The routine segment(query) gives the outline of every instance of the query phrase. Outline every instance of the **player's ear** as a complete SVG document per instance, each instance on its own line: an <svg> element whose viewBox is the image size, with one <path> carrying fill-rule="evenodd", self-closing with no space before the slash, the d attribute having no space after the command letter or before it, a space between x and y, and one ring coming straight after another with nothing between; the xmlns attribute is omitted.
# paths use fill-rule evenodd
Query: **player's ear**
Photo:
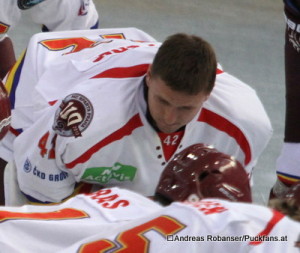
<svg viewBox="0 0 300 253"><path fill-rule="evenodd" d="M209 98L210 94L207 94L204 99L204 102Z"/></svg>
<svg viewBox="0 0 300 253"><path fill-rule="evenodd" d="M149 88L149 83L152 76L151 71L151 64L150 64L147 70L146 77L146 83Z"/></svg>

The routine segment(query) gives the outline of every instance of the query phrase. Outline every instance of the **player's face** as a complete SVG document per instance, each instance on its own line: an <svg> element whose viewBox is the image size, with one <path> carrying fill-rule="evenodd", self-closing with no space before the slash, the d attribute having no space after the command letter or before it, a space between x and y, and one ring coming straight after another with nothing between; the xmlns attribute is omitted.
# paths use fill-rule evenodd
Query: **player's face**
<svg viewBox="0 0 300 253"><path fill-rule="evenodd" d="M196 95L189 95L181 92L175 91L166 85L164 81L159 78L154 78L148 73L147 77L148 95L148 105L150 113L156 124L159 130L165 133L171 133L176 131L191 121L199 111L205 101L207 100L208 96L207 94L200 93Z"/></svg>

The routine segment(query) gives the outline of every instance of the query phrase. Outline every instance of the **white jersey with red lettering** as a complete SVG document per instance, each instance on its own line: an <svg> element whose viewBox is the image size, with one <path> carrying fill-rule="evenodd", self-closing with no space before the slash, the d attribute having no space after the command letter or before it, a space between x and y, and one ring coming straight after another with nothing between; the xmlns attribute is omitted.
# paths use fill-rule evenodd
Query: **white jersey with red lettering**
<svg viewBox="0 0 300 253"><path fill-rule="evenodd" d="M238 253L252 252L250 253L261 253L270 252L279 253L286 252L293 253L299 252L300 242L300 224L292 220L278 212L263 206L239 203L235 203L213 199L208 199L193 203L174 203L167 207L141 218L113 228L109 232L101 231L96 235L84 239L65 249L58 252L62 253L81 252L97 253L95 252L135 252L166 253L170 252L179 253L185 252L194 253L221 253L225 252Z"/></svg>
<svg viewBox="0 0 300 253"><path fill-rule="evenodd" d="M97 27L98 18L99 18L98 12L94 4L93 0L44 0L37 4L25 11L30 15L32 21L37 24L46 26L43 28L51 31L70 30L89 29L95 26ZM0 38L6 34L10 28L17 26L23 13L18 6L18 0L0 0Z"/></svg>
<svg viewBox="0 0 300 253"><path fill-rule="evenodd" d="M74 252L148 252L152 253L165 252L188 252L217 253L230 252L234 253L257 252L263 253L268 252L280 253L285 252L299 252L300 227L299 223L291 220L280 213L263 206L240 203L233 203L225 200L207 199L192 203L174 203L167 207L162 207L146 198L133 192L116 188L104 189L92 194L84 195L79 195L59 205L43 206L0 207L0 247L2 253L29 252L63 252L67 253Z"/></svg>
<svg viewBox="0 0 300 253"><path fill-rule="evenodd" d="M150 36L136 29L116 29L99 36L100 30L95 31L56 33L51 35L41 34L34 36L29 45L26 55L12 71L6 83L13 102L12 127L27 129L15 139L14 146L14 157L18 175L18 180L21 190L34 200L56 202L70 195L76 182L82 181L107 185L120 185L148 196L153 194L161 172L171 158L165 154L166 147L176 145L175 153L193 144L201 142L212 145L222 152L235 156L245 167L249 175L259 156L269 141L272 131L269 119L255 91L247 85L229 74L219 69L217 74L216 85L210 97L192 121L187 124L182 138L176 135L166 136L162 141L146 118L147 105L144 96L145 91L144 78L147 70L161 43L152 40ZM126 39L114 39L123 37Z"/></svg>
<svg viewBox="0 0 300 253"><path fill-rule="evenodd" d="M115 188L103 189L88 195L78 195L59 205L40 206L28 205L20 207L0 207L0 253L9 252L11 253L16 252L45 252L56 252L86 237L92 236L96 234L100 231L108 231L113 228L134 219L136 219L161 209L160 205L142 196L131 191Z"/></svg>

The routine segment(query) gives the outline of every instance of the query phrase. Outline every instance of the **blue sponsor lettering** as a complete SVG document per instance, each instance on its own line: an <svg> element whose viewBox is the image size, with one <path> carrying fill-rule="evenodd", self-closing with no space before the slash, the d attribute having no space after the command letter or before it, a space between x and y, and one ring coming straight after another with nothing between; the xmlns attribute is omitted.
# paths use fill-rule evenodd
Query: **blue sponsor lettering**
<svg viewBox="0 0 300 253"><path fill-rule="evenodd" d="M45 173L40 171L35 167L34 167L33 171L33 175L34 175L44 180L46 178L46 174Z"/></svg>
<svg viewBox="0 0 300 253"><path fill-rule="evenodd" d="M62 172L58 174L50 174L49 177L49 181L54 181L56 182L65 180L68 176L68 173L64 172Z"/></svg>
<svg viewBox="0 0 300 253"><path fill-rule="evenodd" d="M48 180L52 182L57 182L62 181L68 178L68 173L66 172L61 172L57 174L47 174L37 169L37 167L35 166L32 171L33 175L43 180Z"/></svg>

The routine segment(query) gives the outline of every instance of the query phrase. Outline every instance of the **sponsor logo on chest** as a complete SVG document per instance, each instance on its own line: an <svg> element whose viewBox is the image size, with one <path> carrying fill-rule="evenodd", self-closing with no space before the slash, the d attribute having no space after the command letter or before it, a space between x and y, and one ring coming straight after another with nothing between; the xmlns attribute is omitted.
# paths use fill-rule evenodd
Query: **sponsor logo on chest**
<svg viewBox="0 0 300 253"><path fill-rule="evenodd" d="M136 174L137 168L134 167L129 165L125 165L117 162L111 167L98 167L90 168L86 169L81 179L84 181L89 182L95 182L103 184L105 184L112 180L121 181L119 182L126 181L133 181L133 178L134 180Z"/></svg>

